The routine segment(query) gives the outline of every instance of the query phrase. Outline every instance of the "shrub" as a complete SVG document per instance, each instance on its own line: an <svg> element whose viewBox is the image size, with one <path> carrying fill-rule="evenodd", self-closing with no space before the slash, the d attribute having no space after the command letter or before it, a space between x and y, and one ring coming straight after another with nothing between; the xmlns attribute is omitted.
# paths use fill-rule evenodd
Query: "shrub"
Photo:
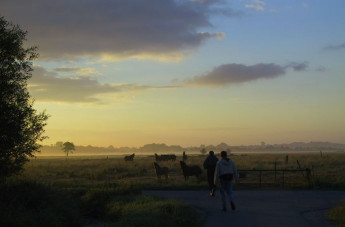
<svg viewBox="0 0 345 227"><path fill-rule="evenodd" d="M69 198L65 195L54 190L49 187L33 182L22 182L8 183L0 186L0 226L81 226L81 218L79 209L72 199Z"/></svg>

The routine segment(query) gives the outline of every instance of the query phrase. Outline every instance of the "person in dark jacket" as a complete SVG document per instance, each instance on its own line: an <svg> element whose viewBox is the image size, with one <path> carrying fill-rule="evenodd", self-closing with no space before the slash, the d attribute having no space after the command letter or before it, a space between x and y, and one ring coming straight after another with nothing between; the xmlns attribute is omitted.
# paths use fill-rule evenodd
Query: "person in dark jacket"
<svg viewBox="0 0 345 227"><path fill-rule="evenodd" d="M218 161L218 158L215 156L213 151L210 151L208 156L204 162L203 165L204 168L207 169L207 174L208 184L211 196L215 196L215 191L216 187L214 183L214 177L216 165Z"/></svg>

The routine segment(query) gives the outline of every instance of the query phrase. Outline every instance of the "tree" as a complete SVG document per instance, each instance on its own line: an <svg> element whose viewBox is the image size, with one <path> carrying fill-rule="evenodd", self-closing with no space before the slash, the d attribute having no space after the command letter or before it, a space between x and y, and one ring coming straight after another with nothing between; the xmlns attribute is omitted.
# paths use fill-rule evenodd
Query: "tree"
<svg viewBox="0 0 345 227"><path fill-rule="evenodd" d="M206 148L202 148L200 151L201 154L204 155L208 152L207 151Z"/></svg>
<svg viewBox="0 0 345 227"><path fill-rule="evenodd" d="M34 152L39 151L40 146L38 142L44 140L47 136L43 136L44 130L48 116L45 112L38 113L33 107L34 102L31 98L27 88L27 80L31 78L32 66L32 60L38 56L36 47L23 48L23 44L26 39L27 32L22 30L19 26L6 21L3 17L0 17L0 114L0 181L7 177L19 172L30 157L34 157Z"/></svg>
<svg viewBox="0 0 345 227"><path fill-rule="evenodd" d="M63 142L61 141L57 141L59 142L56 142L55 146L59 148L61 148L63 146Z"/></svg>
<svg viewBox="0 0 345 227"><path fill-rule="evenodd" d="M75 147L73 143L69 142L64 142L66 143L63 143L62 149L66 154L66 159L71 151L72 154L74 149L75 151Z"/></svg>
<svg viewBox="0 0 345 227"><path fill-rule="evenodd" d="M228 156L229 156L233 155L231 153L231 149L229 148L226 149Z"/></svg>

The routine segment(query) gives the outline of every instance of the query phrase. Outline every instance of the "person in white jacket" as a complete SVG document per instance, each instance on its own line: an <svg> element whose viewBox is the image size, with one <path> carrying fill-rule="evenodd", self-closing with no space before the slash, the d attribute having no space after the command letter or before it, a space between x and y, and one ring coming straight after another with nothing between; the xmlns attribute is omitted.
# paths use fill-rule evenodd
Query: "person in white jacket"
<svg viewBox="0 0 345 227"><path fill-rule="evenodd" d="M236 208L233 197L233 189L232 191L233 183L233 178L235 178L236 182L239 182L237 171L236 167L234 162L228 158L227 157L227 152L222 150L221 155L222 159L217 162L215 174L215 183L216 185L220 185L220 191L222 202L223 207L222 211L226 211L226 203L227 199L229 200L232 211L233 210L237 209Z"/></svg>

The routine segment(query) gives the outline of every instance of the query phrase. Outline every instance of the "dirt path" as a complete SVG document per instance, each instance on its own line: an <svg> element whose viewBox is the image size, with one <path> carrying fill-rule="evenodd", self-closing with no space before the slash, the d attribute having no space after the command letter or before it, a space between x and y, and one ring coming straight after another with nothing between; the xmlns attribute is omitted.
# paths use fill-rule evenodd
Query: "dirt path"
<svg viewBox="0 0 345 227"><path fill-rule="evenodd" d="M229 226L234 226L239 227L243 226L260 227L276 226L283 227L297 227L332 226L326 219L326 211L336 205L341 199L345 199L345 191L235 191L234 194L237 207L235 212L230 211L224 212L221 211L221 199L218 191L215 197L210 197L207 191L144 191L143 194L150 195L155 195L166 198L176 199L193 206L200 210L202 216L205 221L205 227L218 226L216 227Z"/></svg>

